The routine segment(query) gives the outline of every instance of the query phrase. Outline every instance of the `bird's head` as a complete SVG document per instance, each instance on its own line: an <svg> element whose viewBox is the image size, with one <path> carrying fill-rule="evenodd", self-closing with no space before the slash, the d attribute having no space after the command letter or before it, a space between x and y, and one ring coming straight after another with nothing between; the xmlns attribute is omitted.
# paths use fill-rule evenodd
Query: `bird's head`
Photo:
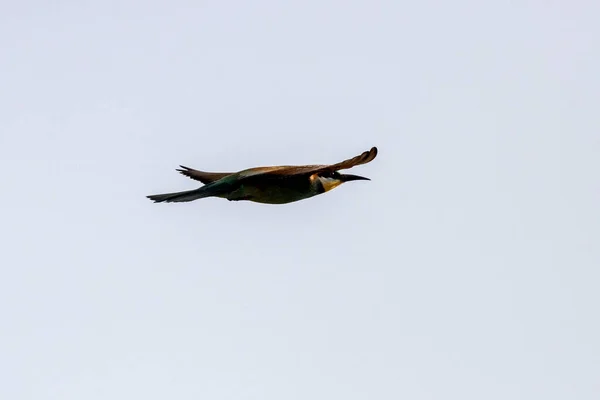
<svg viewBox="0 0 600 400"><path fill-rule="evenodd" d="M315 178L319 181L323 188L324 192L331 190L345 182L361 180L371 180L368 178L356 175L346 174L341 174L336 171L332 172L325 172L316 174Z"/></svg>

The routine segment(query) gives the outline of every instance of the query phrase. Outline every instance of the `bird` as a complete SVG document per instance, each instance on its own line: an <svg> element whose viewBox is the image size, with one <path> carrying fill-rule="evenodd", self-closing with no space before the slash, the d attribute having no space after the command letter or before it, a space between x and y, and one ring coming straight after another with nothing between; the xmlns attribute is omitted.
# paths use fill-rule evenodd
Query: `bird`
<svg viewBox="0 0 600 400"><path fill-rule="evenodd" d="M362 176L338 173L338 171L371 162L377 155L378 151L375 146L357 156L331 165L273 166L251 168L232 173L216 172L205 172L180 165L180 169L175 169L180 173L194 180L199 181L205 185L195 189L181 192L151 195L145 196L156 203L188 202L203 198L212 197L224 198L230 201L248 201L266 204L284 204L304 200L329 191L346 182L371 179Z"/></svg>

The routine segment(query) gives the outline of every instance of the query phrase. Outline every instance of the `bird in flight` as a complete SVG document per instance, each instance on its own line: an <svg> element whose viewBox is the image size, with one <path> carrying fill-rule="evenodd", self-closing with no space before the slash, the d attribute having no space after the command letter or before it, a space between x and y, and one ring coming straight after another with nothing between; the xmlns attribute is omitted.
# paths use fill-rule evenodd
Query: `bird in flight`
<svg viewBox="0 0 600 400"><path fill-rule="evenodd" d="M339 170L348 169L371 161L377 156L377 148L373 146L370 150L350 159L332 165L280 166L260 167L252 168L233 173L211 172L205 172L182 166L177 171L192 179L202 182L205 185L193 190L174 193L151 195L146 197L157 203L164 202L187 202L208 197L218 197L233 201L244 200L269 204L284 204L309 198L326 192L346 182L360 180L371 180L361 176L346 174L339 174Z"/></svg>

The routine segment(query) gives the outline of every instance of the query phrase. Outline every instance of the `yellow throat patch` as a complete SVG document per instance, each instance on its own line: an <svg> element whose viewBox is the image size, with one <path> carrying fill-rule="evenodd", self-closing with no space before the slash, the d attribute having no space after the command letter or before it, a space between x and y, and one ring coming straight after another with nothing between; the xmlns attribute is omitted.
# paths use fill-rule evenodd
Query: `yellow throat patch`
<svg viewBox="0 0 600 400"><path fill-rule="evenodd" d="M320 177L317 179L319 179L324 188L325 192L327 192L337 187L343 183L342 181L337 179L331 178Z"/></svg>

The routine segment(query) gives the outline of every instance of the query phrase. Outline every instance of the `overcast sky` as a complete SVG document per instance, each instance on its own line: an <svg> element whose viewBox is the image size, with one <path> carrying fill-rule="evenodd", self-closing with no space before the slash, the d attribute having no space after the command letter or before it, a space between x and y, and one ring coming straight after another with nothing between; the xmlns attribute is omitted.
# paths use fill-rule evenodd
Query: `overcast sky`
<svg viewBox="0 0 600 400"><path fill-rule="evenodd" d="M4 1L0 10L0 399L200 399L321 400L344 399L597 399L600 392L600 52L599 3L595 1L253 1ZM191 189L198 184L174 172L179 164L210 171L233 171L264 165L334 163L375 146L380 155L371 163L352 170L373 180L348 183L324 195L288 205L267 205L210 198L189 203L153 204L145 195Z"/></svg>

